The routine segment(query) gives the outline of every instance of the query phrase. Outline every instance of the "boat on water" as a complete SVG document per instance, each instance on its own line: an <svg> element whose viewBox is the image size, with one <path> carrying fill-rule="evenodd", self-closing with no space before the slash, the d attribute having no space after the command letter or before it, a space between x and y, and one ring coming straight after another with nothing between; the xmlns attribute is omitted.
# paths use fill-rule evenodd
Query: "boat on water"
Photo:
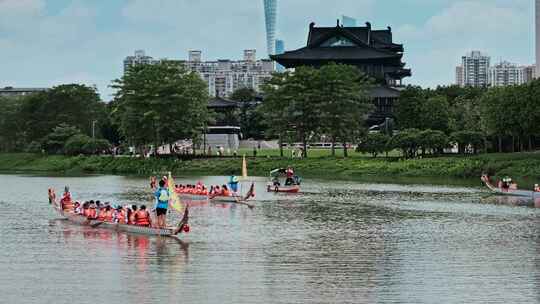
<svg viewBox="0 0 540 304"><path fill-rule="evenodd" d="M174 182L170 172L169 173L168 181L169 185L169 189L175 193L181 201L194 202L226 203L239 204L249 206L247 207L252 208L255 206L247 202L255 197L254 185L253 181L246 194L241 195L241 189L236 192L237 185L233 187L232 183L233 181L237 184L241 182L234 176L228 184L231 190L227 190L227 195L225 195L221 192L217 193L212 193L212 188L209 192L200 182L193 186L183 189L179 189ZM246 182L248 178L247 171L247 163L244 155L242 163L242 182ZM155 181L155 178L150 179Z"/></svg>
<svg viewBox="0 0 540 304"><path fill-rule="evenodd" d="M83 215L77 214L69 210L62 209L62 204L56 200L56 196L54 195L54 191L49 191L49 202L57 213L63 218L74 224L96 228L98 227L122 232L146 235L172 237L177 238L177 236L183 232L188 232L189 211L187 207L184 209L184 213L182 218L176 227L158 228L148 227L133 225L123 224L92 219L89 219Z"/></svg>
<svg viewBox="0 0 540 304"><path fill-rule="evenodd" d="M269 181L267 185L267 192L286 193L299 193L300 191L301 178L295 174L291 167L288 168L280 168L270 171ZM284 178L284 184L282 184L280 178Z"/></svg>
<svg viewBox="0 0 540 304"><path fill-rule="evenodd" d="M500 186L498 185L494 185L491 181L490 177L486 175L482 175L481 179L488 189L492 192L499 195L508 196L518 197L532 199L540 199L540 192L530 190L526 190L518 189L515 184L508 184Z"/></svg>

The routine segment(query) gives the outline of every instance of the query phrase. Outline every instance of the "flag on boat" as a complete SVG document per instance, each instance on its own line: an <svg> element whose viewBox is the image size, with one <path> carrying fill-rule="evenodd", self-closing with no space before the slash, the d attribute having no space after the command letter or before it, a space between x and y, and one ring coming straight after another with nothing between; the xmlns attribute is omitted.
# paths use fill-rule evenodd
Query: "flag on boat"
<svg viewBox="0 0 540 304"><path fill-rule="evenodd" d="M243 155L242 168L242 177L244 180L247 179L248 175L247 168L247 164L246 160L245 155Z"/></svg>
<svg viewBox="0 0 540 304"><path fill-rule="evenodd" d="M170 171L169 171L169 175L167 180L168 182L168 188L170 195L170 206L178 212L181 213L184 211L184 207L178 195L175 190L175 183L173 178Z"/></svg>

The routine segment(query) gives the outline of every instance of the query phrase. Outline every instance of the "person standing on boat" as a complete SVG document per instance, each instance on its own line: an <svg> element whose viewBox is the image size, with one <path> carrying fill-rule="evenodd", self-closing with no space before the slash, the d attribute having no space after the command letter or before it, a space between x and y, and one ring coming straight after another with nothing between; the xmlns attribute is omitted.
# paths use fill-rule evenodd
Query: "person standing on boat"
<svg viewBox="0 0 540 304"><path fill-rule="evenodd" d="M170 194L168 189L164 180L159 181L159 187L154 194L156 199L156 203L155 210L157 218L157 224L158 228L166 228L166 219L167 209L169 204Z"/></svg>
<svg viewBox="0 0 540 304"><path fill-rule="evenodd" d="M294 171L292 167L290 166L289 165L285 172L286 176L286 180L285 185L287 186L294 185Z"/></svg>
<svg viewBox="0 0 540 304"><path fill-rule="evenodd" d="M238 188L239 178L237 176L233 175L231 175L229 181L229 186L232 191L236 193L238 192Z"/></svg>

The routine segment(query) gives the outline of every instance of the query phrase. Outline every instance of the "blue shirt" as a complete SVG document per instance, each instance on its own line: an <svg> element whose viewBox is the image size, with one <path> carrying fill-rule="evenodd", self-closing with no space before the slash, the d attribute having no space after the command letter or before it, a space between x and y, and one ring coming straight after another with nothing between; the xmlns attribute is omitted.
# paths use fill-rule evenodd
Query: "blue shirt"
<svg viewBox="0 0 540 304"><path fill-rule="evenodd" d="M160 187L154 194L154 195L156 199L156 208L168 209L168 206L170 195L169 190L166 188L162 188Z"/></svg>

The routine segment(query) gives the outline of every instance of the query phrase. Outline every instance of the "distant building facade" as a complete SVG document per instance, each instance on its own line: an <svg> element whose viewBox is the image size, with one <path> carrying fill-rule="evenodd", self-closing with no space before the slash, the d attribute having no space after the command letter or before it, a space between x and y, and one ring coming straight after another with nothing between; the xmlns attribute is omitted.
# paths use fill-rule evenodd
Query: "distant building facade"
<svg viewBox="0 0 540 304"><path fill-rule="evenodd" d="M523 84L527 82L526 77L526 67L510 63L506 61L503 61L489 68L489 86L500 86L519 85Z"/></svg>
<svg viewBox="0 0 540 304"><path fill-rule="evenodd" d="M354 18L344 15L342 15L341 21L343 26L346 27L356 27L357 25L357 20Z"/></svg>
<svg viewBox="0 0 540 304"><path fill-rule="evenodd" d="M124 60L123 64L124 66L124 74L130 68L137 65L146 64L153 64L159 61L157 60L153 60L155 59L151 57L146 55L144 50L136 50L134 56L127 56Z"/></svg>
<svg viewBox="0 0 540 304"><path fill-rule="evenodd" d="M531 81L537 78L538 77L536 73L536 65L533 65L529 66L525 66L524 69L524 80L526 83Z"/></svg>
<svg viewBox="0 0 540 304"><path fill-rule="evenodd" d="M304 65L311 66L318 68L331 62L353 65L373 78L376 84L369 92L376 109L368 116L367 123L371 125L381 124L390 119L394 118L393 109L399 98L400 90L397 86L401 86L403 78L411 76L411 70L405 68L405 64L402 60L404 50L403 45L394 43L391 27L379 30L372 29L371 25L368 21L364 27L347 27L340 25L338 20L337 27L316 27L314 22L310 24L306 47L271 56L273 60L287 68L293 68Z"/></svg>
<svg viewBox="0 0 540 304"><path fill-rule="evenodd" d="M487 87L489 84L490 57L484 54L479 51L473 51L462 57L462 61L461 68L455 70L461 74L456 76L456 80L460 80L457 84L463 87L467 86L478 87Z"/></svg>
<svg viewBox="0 0 540 304"><path fill-rule="evenodd" d="M280 39L276 40L275 51L276 54L283 54L285 51L285 44L283 40L278 40ZM276 71L279 72L283 72L285 71L285 67L279 64L276 64Z"/></svg>
<svg viewBox="0 0 540 304"><path fill-rule="evenodd" d="M0 97L19 97L46 91L50 89L46 88L19 88L13 87L7 86L9 87L0 88Z"/></svg>
<svg viewBox="0 0 540 304"><path fill-rule="evenodd" d="M263 0L264 7L265 21L266 32L267 50L269 56L275 54L275 46L276 32L277 14L277 10L278 0Z"/></svg>
<svg viewBox="0 0 540 304"><path fill-rule="evenodd" d="M201 75L208 85L208 91L211 97L216 97L227 98L236 90L242 88L250 88L260 93L261 85L270 78L275 69L273 60L268 59L256 60L256 50L245 50L243 60L234 61L230 60L202 61L202 51L190 51L189 55L189 59L185 64L188 69Z"/></svg>
<svg viewBox="0 0 540 304"><path fill-rule="evenodd" d="M455 79L456 77L456 84L461 86L464 82L463 77L463 67L461 66L457 66L456 68L455 75L456 73Z"/></svg>
<svg viewBox="0 0 540 304"><path fill-rule="evenodd" d="M149 56L146 56L143 51L137 51L135 56L128 56L124 61L124 73L132 66L144 64L154 64L165 61L170 62L174 62L183 65L189 70L197 73L207 82L209 95L215 97L227 98L235 91L240 88L250 88L260 93L261 86L266 80L270 78L275 69L275 65L273 61L269 59L256 60L256 50L251 49L249 50L244 50L243 60L228 60L202 61L202 51L198 50L190 50L188 54L188 61L182 60L164 59L156 60Z"/></svg>

